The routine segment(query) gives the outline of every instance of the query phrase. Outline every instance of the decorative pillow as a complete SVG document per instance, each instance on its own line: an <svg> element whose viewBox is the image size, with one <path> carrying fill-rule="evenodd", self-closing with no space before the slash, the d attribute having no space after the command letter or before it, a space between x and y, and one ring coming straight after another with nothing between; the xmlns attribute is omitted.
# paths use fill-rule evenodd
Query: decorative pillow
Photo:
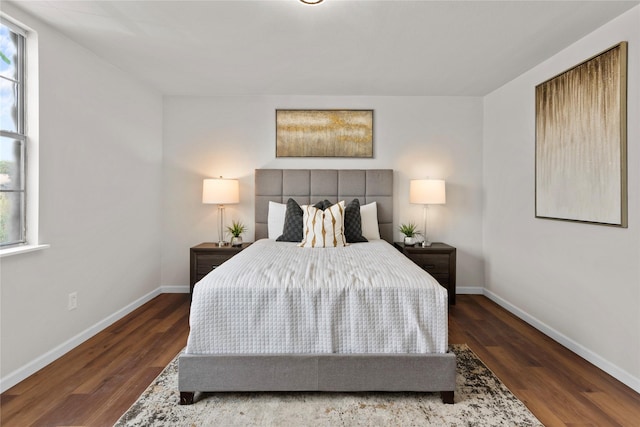
<svg viewBox="0 0 640 427"><path fill-rule="evenodd" d="M303 218L303 241L297 246L304 247L331 247L346 246L347 243L344 236L344 200L324 210L319 209L314 206L305 206Z"/></svg>
<svg viewBox="0 0 640 427"><path fill-rule="evenodd" d="M282 231L280 236L275 241L298 242L302 241L303 235L302 233L303 229L303 209L307 205L300 206L294 199L289 198L286 205L286 212ZM323 209L325 201L317 202L313 207ZM331 204L327 200L326 203Z"/></svg>
<svg viewBox="0 0 640 427"><path fill-rule="evenodd" d="M285 204L269 201L268 216L268 239L277 239L281 234L282 236L285 221L286 209L287 205Z"/></svg>
<svg viewBox="0 0 640 427"><path fill-rule="evenodd" d="M315 207L322 210L325 210L334 204L330 202L331 201L324 199L326 200L318 202L313 206Z"/></svg>
<svg viewBox="0 0 640 427"><path fill-rule="evenodd" d="M277 241L298 242L302 241L302 225L303 213L302 209L294 199L289 198L286 204L286 211L282 234L276 239Z"/></svg>
<svg viewBox="0 0 640 427"><path fill-rule="evenodd" d="M379 240L380 238L377 213L377 202L373 202L366 205L360 206L361 222L362 234L366 239L371 240Z"/></svg>
<svg viewBox="0 0 640 427"><path fill-rule="evenodd" d="M368 242L368 241L362 234L361 216L359 199L356 198L346 205L344 219L344 231L347 244L348 243Z"/></svg>

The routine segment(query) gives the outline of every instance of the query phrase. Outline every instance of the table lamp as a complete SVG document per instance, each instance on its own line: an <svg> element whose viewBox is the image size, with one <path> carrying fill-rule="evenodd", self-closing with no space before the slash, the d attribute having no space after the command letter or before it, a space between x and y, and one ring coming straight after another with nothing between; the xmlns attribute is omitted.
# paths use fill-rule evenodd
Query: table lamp
<svg viewBox="0 0 640 427"><path fill-rule="evenodd" d="M218 246L226 246L227 244L224 239L224 217L225 205L230 204L235 204L239 203L239 184L238 180L232 179L223 179L222 177L215 179L204 179L203 183L202 204L218 204L218 217L219 221L218 228Z"/></svg>
<svg viewBox="0 0 640 427"><path fill-rule="evenodd" d="M428 205L435 204L446 204L445 182L444 180L432 179L424 179L422 180L410 180L410 203L424 205L423 215L424 227L424 240L422 244L423 247L431 246L432 243L427 239L427 213Z"/></svg>

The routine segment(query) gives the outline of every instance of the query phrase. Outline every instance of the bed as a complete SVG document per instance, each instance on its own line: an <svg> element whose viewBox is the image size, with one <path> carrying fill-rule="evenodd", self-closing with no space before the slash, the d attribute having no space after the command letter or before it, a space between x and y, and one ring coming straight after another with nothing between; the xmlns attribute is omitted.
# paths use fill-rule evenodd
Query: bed
<svg viewBox="0 0 640 427"><path fill-rule="evenodd" d="M190 322L191 328L186 351L178 357L180 404L193 404L195 392L268 391L397 391L440 392L444 403L454 403L456 358L447 348L447 303L446 290L388 243L393 242L393 170L311 170L257 169L255 173L255 243L202 279L194 289ZM375 207L381 239L334 248L300 248L297 243L273 241L268 210L275 204L285 204L290 198L302 206L325 200L333 203L358 199L362 206Z"/></svg>

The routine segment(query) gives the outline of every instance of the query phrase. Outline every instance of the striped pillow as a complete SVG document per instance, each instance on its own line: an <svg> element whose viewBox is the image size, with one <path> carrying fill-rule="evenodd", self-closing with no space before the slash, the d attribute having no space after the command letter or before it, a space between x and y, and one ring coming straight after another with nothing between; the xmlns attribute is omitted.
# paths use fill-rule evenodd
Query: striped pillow
<svg viewBox="0 0 640 427"><path fill-rule="evenodd" d="M304 247L335 247L347 245L344 233L344 216L345 202L342 201L324 210L311 206L303 206L303 241L297 246Z"/></svg>

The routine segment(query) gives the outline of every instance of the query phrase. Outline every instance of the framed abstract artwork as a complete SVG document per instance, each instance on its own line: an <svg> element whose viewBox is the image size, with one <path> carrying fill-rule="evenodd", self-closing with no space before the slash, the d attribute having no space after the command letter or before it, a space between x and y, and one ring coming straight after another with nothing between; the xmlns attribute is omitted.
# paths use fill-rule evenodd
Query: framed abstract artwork
<svg viewBox="0 0 640 427"><path fill-rule="evenodd" d="M276 157L342 157L369 158L373 157L373 110L276 110Z"/></svg>
<svg viewBox="0 0 640 427"><path fill-rule="evenodd" d="M622 42L605 51L538 85L535 89L535 217L627 227L627 143L626 139L627 101L627 42Z"/></svg>

